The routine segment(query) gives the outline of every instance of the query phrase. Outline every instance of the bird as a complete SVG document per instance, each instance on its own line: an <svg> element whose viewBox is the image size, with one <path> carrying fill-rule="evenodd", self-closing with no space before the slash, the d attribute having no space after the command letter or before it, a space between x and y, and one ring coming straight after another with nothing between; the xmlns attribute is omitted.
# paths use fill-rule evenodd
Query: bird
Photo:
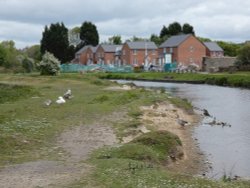
<svg viewBox="0 0 250 188"><path fill-rule="evenodd" d="M52 103L53 102L49 99L44 102L44 103L46 106L50 106Z"/></svg>
<svg viewBox="0 0 250 188"><path fill-rule="evenodd" d="M63 96L64 99L70 99L72 96L71 88L70 90L69 88Z"/></svg>
<svg viewBox="0 0 250 188"><path fill-rule="evenodd" d="M189 123L187 121L180 119L178 113L177 115L177 123L183 127L187 125Z"/></svg>
<svg viewBox="0 0 250 188"><path fill-rule="evenodd" d="M62 96L60 96L59 95L58 100L56 100L57 105L58 104L62 104L66 102Z"/></svg>

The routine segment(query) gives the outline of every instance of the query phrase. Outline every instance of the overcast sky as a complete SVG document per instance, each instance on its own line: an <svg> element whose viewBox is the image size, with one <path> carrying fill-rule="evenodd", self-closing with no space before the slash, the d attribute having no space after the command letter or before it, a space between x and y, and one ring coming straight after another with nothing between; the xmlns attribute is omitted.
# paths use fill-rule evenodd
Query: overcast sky
<svg viewBox="0 0 250 188"><path fill-rule="evenodd" d="M246 40L250 40L250 1L246 0L208 0L206 1L196 0L106 0L0 0L0 41L7 40L14 40L18 48L29 46L35 44L39 44L45 26L51 23L62 22L69 28L76 26L80 26L84 21L90 21L96 25L100 36L100 41L106 41L110 36L117 35L121 35L123 40L136 36L149 38L151 34L158 34L164 25L168 26L172 22L176 21L182 24L187 23L191 24L194 28L196 35L198 36L210 38L214 40L222 40L234 42L242 42Z"/></svg>

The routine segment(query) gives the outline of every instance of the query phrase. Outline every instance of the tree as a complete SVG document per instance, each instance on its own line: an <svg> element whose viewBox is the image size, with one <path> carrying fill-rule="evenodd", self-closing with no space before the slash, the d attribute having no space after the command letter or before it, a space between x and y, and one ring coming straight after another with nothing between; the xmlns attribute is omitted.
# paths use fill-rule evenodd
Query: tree
<svg viewBox="0 0 250 188"><path fill-rule="evenodd" d="M48 52L46 52L43 56L39 66L41 73L41 75L57 75L60 70L60 61L52 54Z"/></svg>
<svg viewBox="0 0 250 188"><path fill-rule="evenodd" d="M87 21L83 23L80 28L80 38L82 41L83 42L79 45L82 47L87 45L91 45L96 46L99 44L99 36L96 26L90 22L87 22Z"/></svg>
<svg viewBox="0 0 250 188"><path fill-rule="evenodd" d="M7 60L7 53L5 48L0 44L0 66L4 66L6 64Z"/></svg>
<svg viewBox="0 0 250 188"><path fill-rule="evenodd" d="M186 23L184 24L183 24L182 28L182 32L185 34L195 34L193 27L194 26L189 25L191 24Z"/></svg>
<svg viewBox="0 0 250 188"><path fill-rule="evenodd" d="M121 36L119 35L114 35L114 36L109 38L108 41L109 39L109 43L113 44L118 45L122 44Z"/></svg>
<svg viewBox="0 0 250 188"><path fill-rule="evenodd" d="M41 61L42 56L41 54L40 45L34 45L30 47L25 47L27 48L23 49L23 53L30 58L34 59L36 61Z"/></svg>
<svg viewBox="0 0 250 188"><path fill-rule="evenodd" d="M154 42L158 47L163 41L164 36L163 38L162 38L154 34L152 34L150 38L150 41Z"/></svg>
<svg viewBox="0 0 250 188"><path fill-rule="evenodd" d="M32 58L24 57L24 59L22 61L22 66L25 72L29 73L33 71L34 67L34 60Z"/></svg>
<svg viewBox="0 0 250 188"><path fill-rule="evenodd" d="M47 51L51 53L63 63L65 63L70 60L71 60L69 56L68 55L69 46L68 37L68 30L64 25L63 23L55 23L57 24L52 24L48 27L49 26L45 26L44 33L43 31L41 42L41 50L42 56Z"/></svg>
<svg viewBox="0 0 250 188"><path fill-rule="evenodd" d="M242 65L250 65L250 44L248 44L244 45L241 49L240 47L239 53L237 57L237 64Z"/></svg>
<svg viewBox="0 0 250 188"><path fill-rule="evenodd" d="M141 38L139 37L134 36L129 40L133 42L140 41L147 41L149 40L145 38Z"/></svg>
<svg viewBox="0 0 250 188"><path fill-rule="evenodd" d="M225 56L229 56L234 57L238 55L238 51L240 50L241 46L241 45L229 42L221 41L217 41L218 44L224 51Z"/></svg>
<svg viewBox="0 0 250 188"><path fill-rule="evenodd" d="M3 66L8 69L14 68L20 66L20 64L17 60L17 56L21 53L15 48L15 44L14 41L4 41L0 44L5 50L4 49L6 56L6 61L4 61Z"/></svg>
<svg viewBox="0 0 250 188"><path fill-rule="evenodd" d="M170 35L178 35L178 34L182 33L182 28L180 24L181 23L176 22L172 22L174 23L169 24L168 29Z"/></svg>
<svg viewBox="0 0 250 188"><path fill-rule="evenodd" d="M166 36L169 36L169 29L165 26L163 26L162 30L160 32L160 38L162 38Z"/></svg>

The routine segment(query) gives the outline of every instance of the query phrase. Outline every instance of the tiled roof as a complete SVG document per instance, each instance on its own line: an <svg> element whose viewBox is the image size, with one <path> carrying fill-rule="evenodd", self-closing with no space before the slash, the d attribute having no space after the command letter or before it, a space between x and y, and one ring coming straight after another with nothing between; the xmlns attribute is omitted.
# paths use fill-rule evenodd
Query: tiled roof
<svg viewBox="0 0 250 188"><path fill-rule="evenodd" d="M106 52L115 52L121 49L122 47L122 45L114 45L106 44L102 44L101 46L104 50Z"/></svg>
<svg viewBox="0 0 250 188"><path fill-rule="evenodd" d="M192 35L190 34L182 34L184 35L180 35L172 36L159 46L161 47L159 48L172 47L176 47L178 46L190 36Z"/></svg>
<svg viewBox="0 0 250 188"><path fill-rule="evenodd" d="M76 52L76 54L80 54L86 50L91 46L89 45L82 47L81 49Z"/></svg>
<svg viewBox="0 0 250 188"><path fill-rule="evenodd" d="M223 51L223 49L215 42L204 42L204 45L211 51Z"/></svg>
<svg viewBox="0 0 250 188"><path fill-rule="evenodd" d="M157 47L154 42L148 41L136 41L134 42L127 42L128 45L130 49L136 49L134 50L144 49L142 50L147 49L157 49Z"/></svg>

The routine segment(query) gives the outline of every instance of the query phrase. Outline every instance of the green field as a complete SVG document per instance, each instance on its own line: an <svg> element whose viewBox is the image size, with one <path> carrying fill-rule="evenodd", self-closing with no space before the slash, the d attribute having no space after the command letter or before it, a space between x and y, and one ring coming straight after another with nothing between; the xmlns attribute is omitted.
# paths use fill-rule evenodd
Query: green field
<svg viewBox="0 0 250 188"><path fill-rule="evenodd" d="M133 127L137 127L139 123L138 118L141 114L138 106L145 105L150 105L156 102L168 100L166 93L148 91L141 88L127 91L117 91L105 90L106 87L118 85L105 80L101 80L97 78L95 74L62 74L56 77L43 77L35 74L31 75L12 75L0 74L0 166L3 167L9 165L31 161L42 160L61 160L58 153L63 152L60 148L54 148L58 136L67 129L71 127L81 126L85 124L90 124L103 117L109 115L115 111L126 111L129 120L122 120L111 124L118 138L127 134ZM156 187L250 187L250 182L242 181L230 181L226 178L219 181L213 181L181 174L174 174L165 169L165 156L177 146L181 145L179 138L172 134L167 132L151 132L136 139L130 143L122 145L121 147L104 147L93 152L87 163L93 166L91 173L83 177L79 180L65 187L102 187L113 188ZM54 101L65 92L69 88L71 89L74 97L62 105L53 104L50 106L45 106L44 101L48 99ZM172 102L181 107L188 109L192 106L187 102L175 98Z"/></svg>

